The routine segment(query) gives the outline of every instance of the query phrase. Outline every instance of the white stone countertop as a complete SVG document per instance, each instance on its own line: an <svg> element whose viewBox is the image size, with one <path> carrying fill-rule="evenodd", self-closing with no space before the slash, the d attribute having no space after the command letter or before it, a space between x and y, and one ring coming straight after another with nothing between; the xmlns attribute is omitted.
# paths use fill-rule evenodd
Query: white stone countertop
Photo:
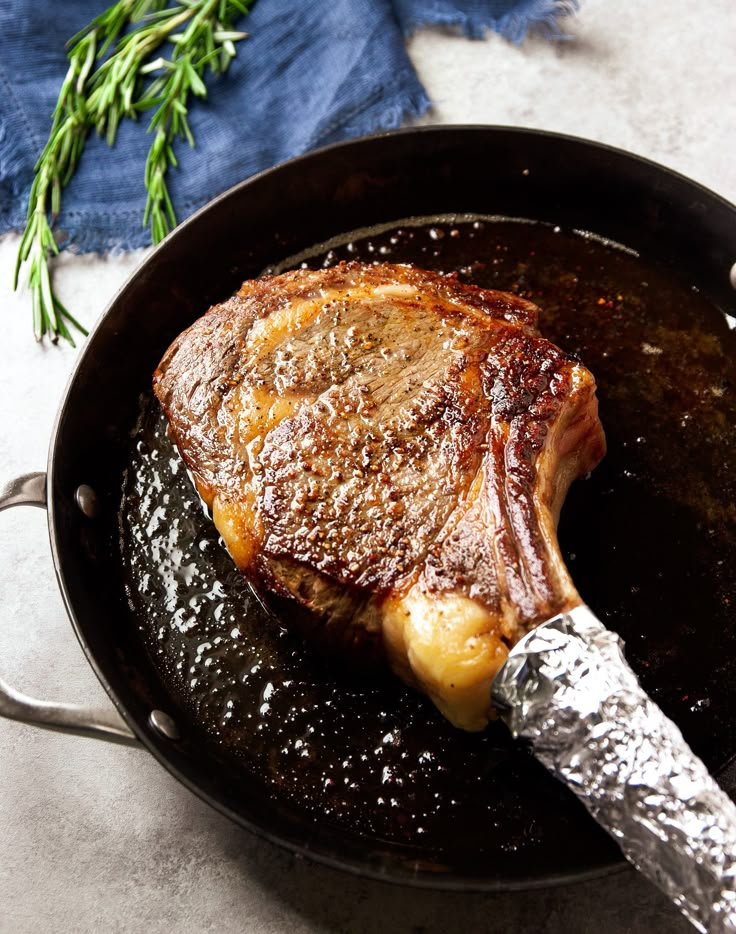
<svg viewBox="0 0 736 934"><path fill-rule="evenodd" d="M629 870L597 881L560 888L489 896L420 891L361 880L299 860L244 832L190 794L144 752L39 730L0 720L0 933L9 934L252 932L259 934L322 932L433 934L487 932L682 934L691 929L650 885ZM425 122L510 124L555 130L603 141L662 162L736 201L736 4L731 0L696 4L688 0L584 0L580 14L567 22L574 39L558 46L536 38L518 49L493 36L475 43L442 31L422 31L410 41L411 55L435 105ZM21 690L49 699L104 704L107 699L74 639L57 589L49 553L45 516L40 510L15 509L0 518L0 675ZM44 469L53 420L76 352L68 348L38 347L31 338L28 296L10 292L17 237L0 238L0 309L3 335L0 359L0 483L27 471ZM62 298L88 326L142 258L140 253L113 257L62 257L56 281Z"/></svg>

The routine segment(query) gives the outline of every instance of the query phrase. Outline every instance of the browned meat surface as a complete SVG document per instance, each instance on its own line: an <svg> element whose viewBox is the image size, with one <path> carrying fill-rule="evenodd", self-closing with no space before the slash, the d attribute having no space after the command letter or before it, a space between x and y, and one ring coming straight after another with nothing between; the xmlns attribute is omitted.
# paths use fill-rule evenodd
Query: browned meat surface
<svg viewBox="0 0 736 934"><path fill-rule="evenodd" d="M426 692L451 721L465 729L481 729L488 720L491 682L511 646L535 624L580 602L557 548L556 523L570 481L595 467L605 451L592 374L536 332L536 307L510 294L485 290L409 266L349 264L318 271L301 270L245 283L233 298L213 308L173 342L154 375L154 385L175 441L237 566L257 586L307 607L315 629L355 648L379 648L402 679Z"/></svg>

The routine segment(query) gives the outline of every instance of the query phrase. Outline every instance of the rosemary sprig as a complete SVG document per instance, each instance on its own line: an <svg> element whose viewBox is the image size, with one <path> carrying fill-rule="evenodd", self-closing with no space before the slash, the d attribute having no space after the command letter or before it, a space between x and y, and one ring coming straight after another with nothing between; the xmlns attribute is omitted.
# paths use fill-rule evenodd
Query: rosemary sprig
<svg viewBox="0 0 736 934"><path fill-rule="evenodd" d="M50 258L59 252L52 228L60 209L62 191L76 169L89 132L93 128L113 145L121 118L135 119L141 112L156 107L149 129L156 131L144 174L148 195L144 225L151 219L152 239L156 243L177 223L165 181L168 166L177 166L172 144L179 135L195 144L187 120L188 95L206 97L203 75L208 67L214 72L225 71L235 53L234 43L246 35L231 28L235 17L246 13L254 0L183 0L170 7L166 0L118 0L69 41L69 65L52 119L51 133L35 167L24 231L18 253L13 288L17 288L21 265L29 263L28 282L32 297L34 335L39 342L48 333L54 343L61 336L74 345L69 326L87 333L54 294L49 269ZM152 58L166 41L174 44L170 60ZM145 87L145 77L157 73L149 87Z"/></svg>
<svg viewBox="0 0 736 934"><path fill-rule="evenodd" d="M209 0L187 26L185 31L173 37L174 49L170 60L161 58L144 68L145 72L160 72L136 106L141 110L157 107L149 125L149 131L155 135L147 157L144 179L148 194L143 221L144 227L150 220L153 243L158 243L177 223L173 205L166 182L167 169L178 165L172 144L178 137L187 140L192 147L196 144L188 121L188 102L190 94L203 99L208 93L202 77L208 67L212 73L225 72L236 52L234 42L246 37L245 33L231 30L231 17L218 16L213 26L214 11L224 6L221 0ZM245 4L238 3L239 12L245 12Z"/></svg>
<svg viewBox="0 0 736 934"><path fill-rule="evenodd" d="M87 27L70 40L69 65L52 118L52 126L48 140L37 162L28 205L26 226L18 252L14 276L14 289L18 286L20 266L29 261L28 283L32 298L33 330L37 341L49 332L54 342L61 336L74 346L67 322L82 333L86 330L69 312L54 293L49 272L49 257L60 252L51 228L60 210L62 188L69 182L78 164L90 127L90 110L87 99L91 75L95 62L118 37L129 21L145 14L153 5L151 0L121 0L93 20Z"/></svg>

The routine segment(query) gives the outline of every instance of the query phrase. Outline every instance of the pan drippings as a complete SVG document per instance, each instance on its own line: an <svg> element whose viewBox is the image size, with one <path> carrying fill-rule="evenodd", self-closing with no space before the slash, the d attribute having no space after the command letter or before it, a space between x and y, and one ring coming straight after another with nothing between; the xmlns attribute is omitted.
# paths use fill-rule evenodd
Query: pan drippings
<svg viewBox="0 0 736 934"><path fill-rule="evenodd" d="M722 764L736 749L725 749L721 686L736 667L736 588L732 571L736 558L736 337L725 318L696 292L628 252L590 238L538 225L496 221L435 219L423 225L409 224L328 245L296 261L314 267L348 259L406 262L459 275L479 285L516 292L541 306L540 332L582 360L594 373L610 452L591 477L574 485L563 510L560 538L575 584L599 617L626 638L628 657L650 695L680 724L694 748L712 766ZM121 506L121 539L131 614L163 680L194 730L232 764L259 776L275 797L296 809L370 837L415 845L428 852L483 852L488 828L504 822L510 849L532 850L551 836L560 839L576 813L567 796L497 724L478 736L455 730L425 700L386 675L376 681L331 667L260 605L221 546L166 435L163 418L150 398L144 400ZM717 750L709 738L721 736Z"/></svg>

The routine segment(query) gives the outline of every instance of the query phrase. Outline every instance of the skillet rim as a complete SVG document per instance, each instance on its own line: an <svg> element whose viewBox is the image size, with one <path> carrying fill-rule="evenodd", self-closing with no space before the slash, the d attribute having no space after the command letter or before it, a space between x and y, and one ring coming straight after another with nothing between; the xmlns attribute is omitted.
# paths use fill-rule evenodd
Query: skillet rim
<svg viewBox="0 0 736 934"><path fill-rule="evenodd" d="M51 433L47 465L48 532L54 569L66 611L85 657L116 709L144 746L173 777L203 801L245 829L291 853L304 856L320 864L380 882L439 890L492 893L538 889L587 881L629 869L623 856L603 861L592 869L542 873L530 876L484 878L431 872L415 868L412 873L402 861L390 865L390 875L354 859L312 849L308 841L296 842L246 818L215 798L179 770L166 754L165 750L128 710L115 692L84 635L64 574L55 489L57 450L62 447L64 423L73 387L95 351L95 340L134 281L146 274L172 242L191 235L206 214L264 179L301 163L318 162L327 153L359 147L387 137L429 137L461 133L480 136L501 136L566 142L636 164L688 187L695 194L718 203L736 216L736 205L702 184L653 160L607 144L549 130L501 125L448 124L405 128L368 135L327 145L296 156L244 179L205 204L180 224L146 256L108 303L91 330L75 362L63 391ZM720 776L734 771L735 758L719 771Z"/></svg>

